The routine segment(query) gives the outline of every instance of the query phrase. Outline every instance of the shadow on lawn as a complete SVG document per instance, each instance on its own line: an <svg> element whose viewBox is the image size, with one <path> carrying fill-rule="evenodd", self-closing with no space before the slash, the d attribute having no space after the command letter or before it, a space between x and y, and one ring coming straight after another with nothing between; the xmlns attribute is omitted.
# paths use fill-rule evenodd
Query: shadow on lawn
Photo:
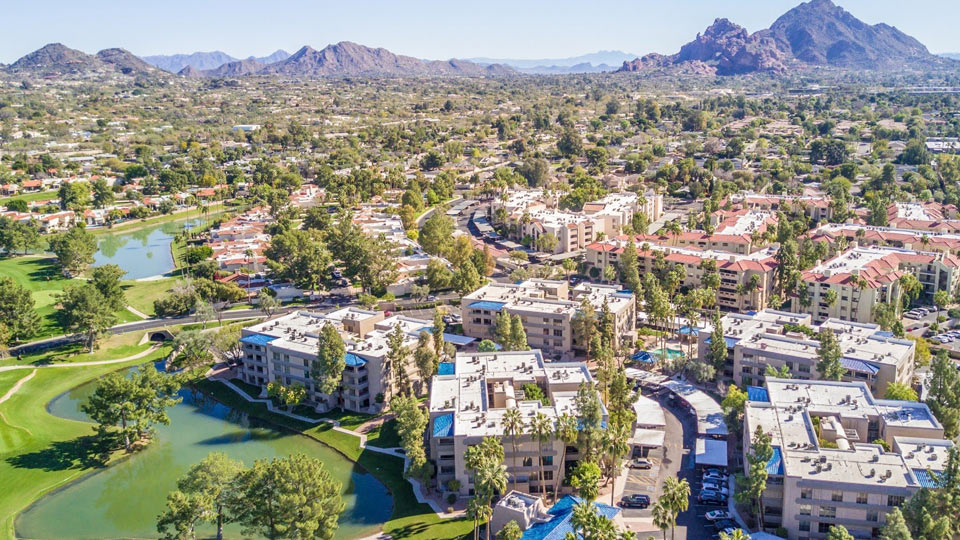
<svg viewBox="0 0 960 540"><path fill-rule="evenodd" d="M10 457L6 460L9 464L17 468L36 469L47 471L56 471L93 468L105 466L109 457L109 445L106 445L93 435L89 435L66 441L58 441L51 443L48 447L38 451Z"/></svg>
<svg viewBox="0 0 960 540"><path fill-rule="evenodd" d="M421 522L407 524L400 527L390 529L385 531L392 539L397 540L423 534L432 528L428 523ZM472 529L469 533L459 536L455 534L450 536L434 536L434 540L454 540L462 538L468 538L472 536ZM452 522L467 521L467 518L459 518L452 520ZM436 530L431 532L435 534Z"/></svg>

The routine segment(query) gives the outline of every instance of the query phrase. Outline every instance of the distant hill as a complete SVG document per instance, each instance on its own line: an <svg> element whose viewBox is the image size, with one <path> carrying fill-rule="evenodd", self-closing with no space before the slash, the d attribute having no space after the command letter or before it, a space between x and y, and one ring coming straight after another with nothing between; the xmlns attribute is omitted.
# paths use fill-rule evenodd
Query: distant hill
<svg viewBox="0 0 960 540"><path fill-rule="evenodd" d="M550 73L554 74L571 73L590 73L608 71L614 71L614 67L633 59L635 55L619 51L600 51L574 57L546 59L498 59L481 57L467 59L473 62L483 65L498 64L503 64L523 73Z"/></svg>
<svg viewBox="0 0 960 540"><path fill-rule="evenodd" d="M318 51L306 45L285 60L266 66L261 73L295 77L364 76L466 76L505 75L516 73L511 69L501 65L482 66L465 60L427 61L407 56L397 55L383 48L372 48L350 42L339 42Z"/></svg>
<svg viewBox="0 0 960 540"><path fill-rule="evenodd" d="M196 70L214 70L225 64L241 60L220 51L212 51L210 52L196 52L189 54L161 55L146 56L142 57L144 61L156 67L172 73L178 73L188 66L192 66ZM284 60L290 56L285 50L278 50L271 54L263 57L249 57L245 60L252 60L264 64L269 64Z"/></svg>
<svg viewBox="0 0 960 540"><path fill-rule="evenodd" d="M81 51L69 48L59 43L52 43L45 46L19 59L4 70L10 73L29 74L42 76L73 75L119 72L126 75L159 75L160 72L128 51L118 48L105 49L92 56Z"/></svg>
<svg viewBox="0 0 960 540"><path fill-rule="evenodd" d="M693 41L684 45L678 53L668 56L653 54L625 62L619 71L623 72L682 67L688 71L706 74L730 75L757 72L783 72L789 69L816 66L850 69L886 70L919 69L950 65L950 61L933 55L917 40L886 24L868 25L828 0L812 0L787 11L768 28L751 34L744 28L725 19L718 19Z"/></svg>
<svg viewBox="0 0 960 540"><path fill-rule="evenodd" d="M960 53L940 53L939 56L950 59L955 60L960 60Z"/></svg>

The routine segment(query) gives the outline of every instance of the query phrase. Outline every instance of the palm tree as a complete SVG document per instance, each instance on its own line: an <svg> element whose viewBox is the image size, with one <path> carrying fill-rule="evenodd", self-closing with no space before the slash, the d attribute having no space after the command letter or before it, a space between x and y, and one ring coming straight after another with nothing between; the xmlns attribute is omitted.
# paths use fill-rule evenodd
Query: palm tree
<svg viewBox="0 0 960 540"><path fill-rule="evenodd" d="M574 533L580 532L579 537L585 538L589 537L588 532L595 527L598 516L593 507L592 503L585 501L575 505L572 512L571 523Z"/></svg>
<svg viewBox="0 0 960 540"><path fill-rule="evenodd" d="M483 498L490 502L490 506L484 505L485 509L485 516L488 521L492 513L493 495L497 493L505 493L507 485L507 475L506 468L503 464L492 459L485 459L476 471L475 485L481 486L485 496ZM490 527L488 522L486 529L486 534L487 540L490 540Z"/></svg>
<svg viewBox="0 0 960 540"><path fill-rule="evenodd" d="M685 511L689 508L690 486L686 479L678 480L675 478L667 478L664 484L661 500L666 500L668 506L672 513L671 526L672 531L671 538L675 537L676 518L679 513Z"/></svg>
<svg viewBox="0 0 960 540"><path fill-rule="evenodd" d="M543 443L551 439L553 432L553 427L548 417L539 411L528 426L529 434L537 441L538 453L538 465L539 469L538 484L539 491L543 496L544 492L542 456L543 450Z"/></svg>
<svg viewBox="0 0 960 540"><path fill-rule="evenodd" d="M516 481L517 469L516 462L518 451L517 447L519 437L525 432L525 427L523 417L518 408L511 408L506 411L503 417L504 435L510 437L513 451L512 459L514 472L510 475L514 489L516 489Z"/></svg>
<svg viewBox="0 0 960 540"><path fill-rule="evenodd" d="M490 507L487 505L476 496L475 496L468 501L466 512L468 517L472 519L474 523L474 527L473 536L474 540L479 540L479 523L488 518L488 516L491 512Z"/></svg>
<svg viewBox="0 0 960 540"><path fill-rule="evenodd" d="M559 464L560 472L564 472L566 453L566 448L576 442L579 432L577 418L565 412L558 417L554 430L554 436L560 440L563 444L563 448ZM561 474L556 474L554 480L554 491L553 498L556 503Z"/></svg>
<svg viewBox="0 0 960 540"><path fill-rule="evenodd" d="M622 462L623 458L630 451L629 434L626 425L619 424L606 431L604 444L608 459L608 480L613 482L614 486L611 489L611 506L615 506L614 492L615 494L615 482L622 468Z"/></svg>
<svg viewBox="0 0 960 540"><path fill-rule="evenodd" d="M666 530L675 524L675 515L671 509L669 503L665 498L661 497L654 505L652 510L653 524L661 530L663 539L665 539Z"/></svg>

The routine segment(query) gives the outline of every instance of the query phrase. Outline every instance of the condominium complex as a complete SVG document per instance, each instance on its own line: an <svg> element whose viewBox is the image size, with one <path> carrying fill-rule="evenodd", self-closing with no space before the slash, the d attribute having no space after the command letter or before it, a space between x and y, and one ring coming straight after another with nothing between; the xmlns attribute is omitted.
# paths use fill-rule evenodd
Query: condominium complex
<svg viewBox="0 0 960 540"><path fill-rule="evenodd" d="M790 540L825 537L831 526L842 525L856 538L877 538L889 512L923 487L934 487L934 474L943 470L952 442L943 439L943 428L924 403L876 399L865 382L802 381L770 378L764 387L751 387L744 420L744 459L751 452L751 439L757 429L770 435L774 453L767 465L768 481L761 499L765 528L770 532L782 526ZM891 449L887 452L877 441L881 441Z"/></svg>
<svg viewBox="0 0 960 540"><path fill-rule="evenodd" d="M241 368L241 379L245 382L265 388L268 383L277 381L286 386L297 384L307 388L308 393L304 403L313 406L321 412L340 406L347 410L359 412L377 412L383 403L388 401L395 389L391 367L387 357L388 347L387 336L398 324L404 332L404 346L411 350L415 347L420 333L432 331L432 322L396 315L385 319L383 312L362 310L355 308L344 308L328 313L299 311L243 329L241 338L244 354ZM316 391L310 370L317 359L319 331L327 324L333 324L344 340L346 347L345 366L340 390L337 395L327 395ZM411 382L419 379L411 361L407 373Z"/></svg>
<svg viewBox="0 0 960 540"><path fill-rule="evenodd" d="M949 253L916 251L887 247L864 247L853 244L852 248L802 273L802 282L808 302L798 302L799 310L810 314L818 321L834 318L859 322L869 322L873 320L873 308L879 302L895 302L900 296L899 278L908 272L913 274L923 286L921 298L930 302L935 291L944 290L952 294L957 291L957 286L960 279L960 258Z"/></svg>
<svg viewBox="0 0 960 540"><path fill-rule="evenodd" d="M684 279L680 287L689 288L700 288L706 272L702 264L708 260L715 261L720 278L720 285L717 290L717 305L724 310L757 310L765 308L773 291L776 248L770 247L747 254L736 254L718 250L676 247L640 241L639 235L635 240L638 258L638 270L641 275L655 270L659 256L668 266L681 265L684 270ZM619 258L627 244L629 237L619 237L613 240L592 243L587 247L585 263L589 268L596 268L601 271L607 266L617 267Z"/></svg>
<svg viewBox="0 0 960 540"><path fill-rule="evenodd" d="M727 364L724 374L738 384L746 385L761 384L766 378L764 374L767 366L780 369L785 365L792 377L798 380L819 379L817 370L819 342L815 334L822 329L833 330L843 355L840 361L846 370L843 380L866 383L877 395L883 395L888 384L893 382L913 385L915 345L911 340L894 338L874 324L857 323L830 319L818 326L814 324L810 315L766 309L752 314L731 313L722 318L721 322L728 351ZM712 337L708 331L699 334L699 360L706 362Z"/></svg>
<svg viewBox="0 0 960 540"><path fill-rule="evenodd" d="M602 237L611 237L619 234L623 226L630 223L635 213L643 210L651 220L658 219L662 211L663 200L661 195L650 192L641 197L631 192L611 193L596 201L586 203L580 212L557 209L554 201L548 199L541 190L513 192L506 201L495 203L495 208L503 208L507 213L507 220L513 229L515 238L528 238L535 244L542 235L550 234L558 240L553 252L557 254L582 250L588 244Z"/></svg>
<svg viewBox="0 0 960 540"><path fill-rule="evenodd" d="M749 193L749 194L733 196L730 200L744 208L774 211L784 211L793 210L802 211L806 216L815 221L826 221L832 218L833 212L830 206L831 200L828 196L797 196L762 194Z"/></svg>
<svg viewBox="0 0 960 540"><path fill-rule="evenodd" d="M848 245L854 243L863 246L883 246L901 248L917 251L940 251L950 253L956 253L960 248L960 232L936 232L890 227L865 226L856 224L826 224L809 233L811 239L818 242L826 242L831 245L835 245L840 238L844 238Z"/></svg>
<svg viewBox="0 0 960 540"><path fill-rule="evenodd" d="M571 290L566 281L532 279L516 284L491 283L462 298L461 307L464 334L476 338L491 338L494 334L497 314L502 311L520 316L527 335L527 341L530 346L555 354L569 353L583 347L574 334L571 323L583 299L587 298L599 316L605 302L613 317L616 343L633 341L636 316L634 295L615 286L589 283L582 283Z"/></svg>
<svg viewBox="0 0 960 540"><path fill-rule="evenodd" d="M539 413L544 415L553 423L562 414L577 415L575 397L581 384L593 382L585 363L545 362L540 350L516 352L458 354L452 363L441 364L439 372L432 380L429 404L430 418L428 428L430 456L437 464L437 486L449 488L449 480L459 481L459 493L472 496L474 487L472 473L465 464L466 451L470 446L480 443L484 437L495 437L503 441L507 471L516 489L528 493L554 492L561 485L567 462L576 461L579 456L575 450L568 449L562 440L554 439L540 443L526 433L515 440L504 435L503 417L509 409L518 409L526 426ZM542 403L525 395L535 386L550 400ZM541 466L543 471L543 486L537 478ZM602 414L606 422L606 409Z"/></svg>

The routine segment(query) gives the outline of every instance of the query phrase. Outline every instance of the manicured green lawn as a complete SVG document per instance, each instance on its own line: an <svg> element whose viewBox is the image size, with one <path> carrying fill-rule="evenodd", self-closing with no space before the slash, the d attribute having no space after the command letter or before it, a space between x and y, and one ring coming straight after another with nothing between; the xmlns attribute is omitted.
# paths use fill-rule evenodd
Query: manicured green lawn
<svg viewBox="0 0 960 540"><path fill-rule="evenodd" d="M61 393L112 371L159 358L166 354L167 349L162 349L144 358L120 364L71 368L42 369L0 408L0 476L3 486L0 490L0 538L14 538L13 524L15 515L46 493L101 466L98 457L92 453L90 444L93 433L90 424L54 417L47 412L46 404ZM129 351L122 349L101 351L98 359L123 358ZM18 370L13 372L25 377L30 370ZM8 379L4 372L0 385Z"/></svg>
<svg viewBox="0 0 960 540"><path fill-rule="evenodd" d="M15 357L0 359L0 366L22 365L20 366L32 365L36 366L60 363L70 363L95 361L112 358L121 358L139 353L150 348L151 344L137 345L143 334L139 332L132 332L108 337L101 342L99 348L92 353L88 353L86 347L80 344L75 344L64 347L22 356L19 360Z"/></svg>
<svg viewBox="0 0 960 540"><path fill-rule="evenodd" d="M195 382L199 388L224 404L231 407L265 419L277 425L298 431L330 446L357 463L374 476L391 491L394 506L391 519L382 529L394 539L427 540L436 539L445 540L465 538L472 532L472 522L468 519L440 519L428 505L417 502L410 485L403 477L403 460L359 447L359 437L333 430L331 424L325 423L315 426L269 412L264 405L249 403L222 383L205 380Z"/></svg>
<svg viewBox="0 0 960 540"><path fill-rule="evenodd" d="M379 427L373 429L367 433L367 444L373 446L384 448L394 448L402 446L400 436L397 430L397 423L395 418L385 422Z"/></svg>
<svg viewBox="0 0 960 540"><path fill-rule="evenodd" d="M30 202L48 200L58 200L58 191L42 191L36 192L26 193L10 197L0 199L0 206L5 206L10 201L18 199L23 200L29 203Z"/></svg>
<svg viewBox="0 0 960 540"><path fill-rule="evenodd" d="M35 340L64 334L54 318L56 297L68 284L80 282L80 280L68 279L63 276L53 257L37 256L24 256L0 259L0 276L13 278L17 282L32 292L36 310L41 318L41 326L37 334L31 339ZM152 281L124 281L122 285L129 305L150 316L154 314L153 302L168 292L176 281L175 277ZM137 316L124 309L118 312L119 323L140 320Z"/></svg>

